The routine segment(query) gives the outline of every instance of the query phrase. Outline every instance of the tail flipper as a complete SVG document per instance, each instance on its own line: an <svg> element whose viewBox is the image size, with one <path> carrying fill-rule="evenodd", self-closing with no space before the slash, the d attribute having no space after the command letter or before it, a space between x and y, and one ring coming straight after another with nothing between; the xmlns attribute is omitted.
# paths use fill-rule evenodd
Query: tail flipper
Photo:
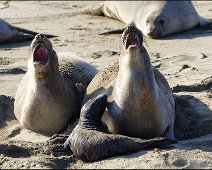
<svg viewBox="0 0 212 170"><path fill-rule="evenodd" d="M87 14L102 16L104 16L103 9L104 3L101 3L100 5L96 7L97 6L90 6L85 8L81 11L80 12L80 13ZM116 29L108 31L101 33L97 34L100 35L104 35L115 34L119 34L123 33L123 32L125 28L120 28L122 29Z"/></svg>
<svg viewBox="0 0 212 170"><path fill-rule="evenodd" d="M103 35L116 34L122 34L125 29L126 28L119 28L121 29L116 29L108 31L101 33L97 34L99 35Z"/></svg>
<svg viewBox="0 0 212 170"><path fill-rule="evenodd" d="M97 6L90 6L85 8L81 11L80 12L80 13L85 14L90 14L94 15L103 16L104 15L103 11L103 7L104 5L102 2L100 5L96 7Z"/></svg>
<svg viewBox="0 0 212 170"><path fill-rule="evenodd" d="M36 35L40 33L36 32L22 28L18 27L13 27L15 28L20 32L31 35L35 36ZM43 34L48 38L57 37L57 36L49 34Z"/></svg>

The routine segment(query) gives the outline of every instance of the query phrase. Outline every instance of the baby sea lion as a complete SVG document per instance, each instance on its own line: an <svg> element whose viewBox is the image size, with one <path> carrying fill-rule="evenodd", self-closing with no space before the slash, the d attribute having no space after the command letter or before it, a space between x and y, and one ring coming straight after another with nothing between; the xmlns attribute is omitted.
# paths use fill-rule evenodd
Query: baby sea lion
<svg viewBox="0 0 212 170"><path fill-rule="evenodd" d="M120 60L112 64L99 71L87 88L87 91L83 103L86 103L90 99L96 98L99 94L107 94L109 104L103 115L102 120L107 126L111 133L119 134L133 137L137 137L145 139L152 138L160 136L164 136L170 139L174 139L174 128L175 106L173 95L168 83L163 75L155 68L151 65L150 58L146 50L142 44L143 40L142 34L134 25L129 25L124 32L122 36Z"/></svg>
<svg viewBox="0 0 212 170"><path fill-rule="evenodd" d="M101 118L104 112L106 107L108 104L106 95L100 95L95 98L90 100L82 107L79 121L77 125L74 129L69 137L64 144L64 148L70 148L75 156L82 160L87 161L87 162L101 160L110 157L118 155L122 155L127 154L141 150L154 148L159 147L164 147L170 144L176 143L176 141L165 138L156 138L145 140L138 138L133 138L121 135L114 134L110 134L101 122Z"/></svg>
<svg viewBox="0 0 212 170"><path fill-rule="evenodd" d="M91 80L97 72L93 66L86 62L77 58L59 58L54 50L50 41L43 34L38 34L32 42L28 62L28 69L19 86L16 93L14 107L14 112L16 117L24 127L33 131L48 134L50 135L61 132L65 127L79 116L82 99L86 88Z"/></svg>

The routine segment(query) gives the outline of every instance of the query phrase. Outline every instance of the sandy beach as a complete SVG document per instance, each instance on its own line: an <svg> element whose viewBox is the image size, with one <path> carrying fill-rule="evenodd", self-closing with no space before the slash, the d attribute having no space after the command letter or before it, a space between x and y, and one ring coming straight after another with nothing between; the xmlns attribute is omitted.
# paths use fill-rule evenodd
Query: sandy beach
<svg viewBox="0 0 212 170"><path fill-rule="evenodd" d="M175 95L180 95L191 103L193 108L192 112L187 114L187 118L185 122L178 122L183 118L177 117L176 122L182 129L183 134L176 132L179 142L165 149L157 149L137 152L129 155L114 157L105 160L92 163L86 163L79 160L71 154L65 154L61 153L55 154L52 149L62 144L49 142L50 137L33 132L22 127L15 117L13 112L14 97L19 84L23 76L27 69L27 64L30 42L21 42L17 43L0 45L0 168L64 168L90 168L94 169L105 168L170 168L174 169L179 168L201 168L212 169L212 57L212 31L199 28L194 28L192 30L158 39L145 38L145 46L151 58L152 64L157 67L167 80ZM81 14L77 13L85 7L89 5L99 4L101 1L10 1L8 7L0 1L0 16L7 21L16 26L26 28L38 32L51 34L59 36L50 39L54 47L58 53L62 53L66 52L71 55L80 57L92 64L99 70L118 59L119 55L118 46L121 36L120 34L108 35L97 35L98 33L117 28L123 28L125 23L105 17ZM195 8L201 16L212 19L212 2L208 1L194 1ZM63 134L68 135L76 123L68 128ZM189 87L183 91L183 86ZM206 81L207 86L203 86Z"/></svg>

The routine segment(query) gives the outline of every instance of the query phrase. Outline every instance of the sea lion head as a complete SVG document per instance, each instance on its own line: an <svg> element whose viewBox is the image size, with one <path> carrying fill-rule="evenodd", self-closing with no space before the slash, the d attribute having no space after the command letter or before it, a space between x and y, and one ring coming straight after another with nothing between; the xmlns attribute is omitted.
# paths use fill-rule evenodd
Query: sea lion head
<svg viewBox="0 0 212 170"><path fill-rule="evenodd" d="M164 18L166 18L166 17L161 15L157 16L157 15L153 13L147 17L146 20L146 27L145 31L146 35L147 35L152 38L158 38L164 35L166 31L167 26L166 25L168 24L168 20Z"/></svg>
<svg viewBox="0 0 212 170"><path fill-rule="evenodd" d="M195 20L195 17L190 17L190 22L186 19L191 15L186 6L190 6L192 4L188 4L191 2L184 2L185 4L180 3L182 2L174 1L158 1L160 2L155 2L149 5L145 12L145 17L143 16L144 20L141 20L141 15L144 15L143 13L137 16L136 25L140 30L140 27L143 33L143 34L152 38L158 38L171 34L185 30L192 27L193 20Z"/></svg>
<svg viewBox="0 0 212 170"><path fill-rule="evenodd" d="M122 35L120 46L122 54L123 52L125 53L129 53L131 51L138 50L142 47L143 39L142 32L138 29L132 24L130 24L124 31Z"/></svg>
<svg viewBox="0 0 212 170"><path fill-rule="evenodd" d="M108 103L107 100L107 95L103 94L98 95L96 98L93 99L90 99L89 101L85 103L81 110L80 119L80 121L85 121L87 120L93 123L95 122L97 123L101 122L101 119L104 112L106 108Z"/></svg>
<svg viewBox="0 0 212 170"><path fill-rule="evenodd" d="M34 72L37 78L42 78L48 75L48 73L52 71L52 69L58 70L58 58L56 53L51 43L45 35L41 34L37 34L31 44L29 60L28 65L28 69L32 69Z"/></svg>
<svg viewBox="0 0 212 170"><path fill-rule="evenodd" d="M145 50L144 46L143 45L143 37L142 32L138 29L132 24L130 24L125 30L122 35L120 46L120 53L121 51L120 58L120 66L122 62L135 65L139 64L139 68L141 63L141 61L140 63L141 57L141 56Z"/></svg>

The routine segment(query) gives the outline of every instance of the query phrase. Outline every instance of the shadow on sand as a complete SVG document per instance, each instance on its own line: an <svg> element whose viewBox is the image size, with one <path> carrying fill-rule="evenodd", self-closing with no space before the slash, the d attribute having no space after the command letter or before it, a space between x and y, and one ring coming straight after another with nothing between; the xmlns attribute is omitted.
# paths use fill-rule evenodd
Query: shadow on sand
<svg viewBox="0 0 212 170"><path fill-rule="evenodd" d="M11 43L0 44L0 49L11 48L18 48L28 46L31 44L31 41L25 41L21 42L17 42Z"/></svg>
<svg viewBox="0 0 212 170"><path fill-rule="evenodd" d="M207 37L212 36L212 29L207 29L199 27L194 27L196 28L193 28L189 30L179 33L177 33L163 37L158 39L159 40L166 40L181 39L193 39L203 37Z"/></svg>

